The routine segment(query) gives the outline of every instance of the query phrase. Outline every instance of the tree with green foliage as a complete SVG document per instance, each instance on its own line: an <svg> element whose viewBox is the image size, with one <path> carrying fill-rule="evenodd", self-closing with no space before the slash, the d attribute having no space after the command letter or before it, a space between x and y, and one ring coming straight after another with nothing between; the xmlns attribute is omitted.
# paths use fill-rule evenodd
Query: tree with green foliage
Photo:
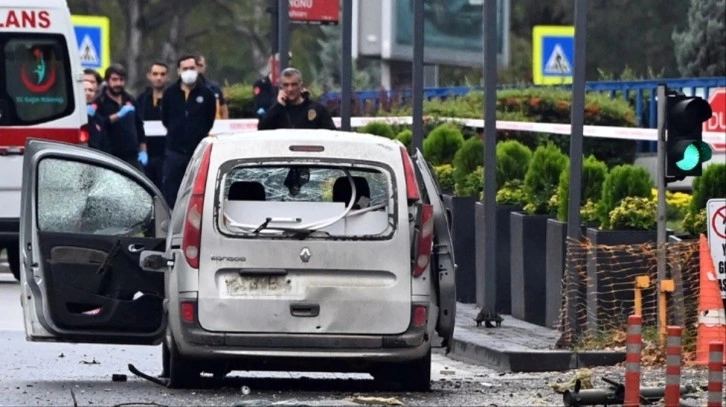
<svg viewBox="0 0 726 407"><path fill-rule="evenodd" d="M688 15L688 27L682 32L674 31L672 37L675 47L675 53L680 73L687 77L720 76L726 75L726 22L726 0L691 0Z"/></svg>

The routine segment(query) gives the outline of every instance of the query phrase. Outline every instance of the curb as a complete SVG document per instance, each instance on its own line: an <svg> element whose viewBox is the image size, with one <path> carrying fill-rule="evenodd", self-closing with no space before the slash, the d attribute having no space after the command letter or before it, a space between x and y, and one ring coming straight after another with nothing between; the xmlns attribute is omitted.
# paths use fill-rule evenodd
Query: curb
<svg viewBox="0 0 726 407"><path fill-rule="evenodd" d="M562 371L597 366L610 366L625 362L625 351L575 351L554 349L554 345L560 334L555 330L528 323L505 315L501 328L493 328L475 327L473 320L477 313L476 305L457 303L456 327L449 357L466 362L483 365L499 371L508 372L535 372Z"/></svg>
<svg viewBox="0 0 726 407"><path fill-rule="evenodd" d="M454 359L481 364L499 371L512 372L535 372L562 371L595 366L612 366L625 361L625 352L609 351L599 351L577 352L556 350L504 351L454 338L452 345L452 350L449 356Z"/></svg>

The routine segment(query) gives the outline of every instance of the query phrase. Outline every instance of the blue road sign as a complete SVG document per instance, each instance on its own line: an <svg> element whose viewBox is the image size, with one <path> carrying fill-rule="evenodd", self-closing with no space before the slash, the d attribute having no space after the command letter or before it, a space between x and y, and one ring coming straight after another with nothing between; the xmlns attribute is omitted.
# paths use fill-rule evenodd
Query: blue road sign
<svg viewBox="0 0 726 407"><path fill-rule="evenodd" d="M533 79L534 83L539 85L556 84L568 84L572 83L574 64L574 26L535 26L533 30Z"/></svg>
<svg viewBox="0 0 726 407"><path fill-rule="evenodd" d="M94 69L102 73L110 63L110 45L109 20L107 17L93 16L82 16L74 15L72 18L80 60L82 67Z"/></svg>

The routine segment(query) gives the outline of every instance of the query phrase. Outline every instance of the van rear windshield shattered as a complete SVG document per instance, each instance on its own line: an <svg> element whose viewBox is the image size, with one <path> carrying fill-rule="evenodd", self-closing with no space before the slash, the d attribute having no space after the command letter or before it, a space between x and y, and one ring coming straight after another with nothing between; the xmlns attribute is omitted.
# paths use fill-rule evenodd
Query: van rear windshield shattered
<svg viewBox="0 0 726 407"><path fill-rule="evenodd" d="M328 165L314 165L283 164L279 165L258 165L233 167L222 179L223 190L220 205L219 225L223 233L247 237L283 238L300 239L310 238L359 239L385 239L391 236L396 226L395 186L391 180L390 172L383 168L371 167L355 167Z"/></svg>

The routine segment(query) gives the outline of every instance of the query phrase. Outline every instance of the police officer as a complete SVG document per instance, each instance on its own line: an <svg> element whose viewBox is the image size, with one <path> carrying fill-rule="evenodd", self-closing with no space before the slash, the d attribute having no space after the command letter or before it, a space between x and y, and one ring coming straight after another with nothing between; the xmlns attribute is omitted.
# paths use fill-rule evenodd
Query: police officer
<svg viewBox="0 0 726 407"><path fill-rule="evenodd" d="M309 99L309 93L303 91L303 84L301 72L294 68L287 68L280 74L280 89L277 95L276 101L258 122L258 130L285 128L320 129L336 130L331 116L325 107L318 103Z"/></svg>
<svg viewBox="0 0 726 407"><path fill-rule="evenodd" d="M179 188L187 166L195 149L200 141L208 135L214 123L216 112L216 99L214 94L202 81L197 70L197 61L193 55L184 55L176 62L180 79L165 90L162 99L162 122L167 130L162 182L164 198L170 207L174 206Z"/></svg>
<svg viewBox="0 0 726 407"><path fill-rule="evenodd" d="M106 69L104 77L106 85L101 93L95 101L97 118L104 124L110 153L141 171L148 162L148 156L146 150L146 141L142 119L136 112L136 100L125 90L126 70L119 64L113 64Z"/></svg>

